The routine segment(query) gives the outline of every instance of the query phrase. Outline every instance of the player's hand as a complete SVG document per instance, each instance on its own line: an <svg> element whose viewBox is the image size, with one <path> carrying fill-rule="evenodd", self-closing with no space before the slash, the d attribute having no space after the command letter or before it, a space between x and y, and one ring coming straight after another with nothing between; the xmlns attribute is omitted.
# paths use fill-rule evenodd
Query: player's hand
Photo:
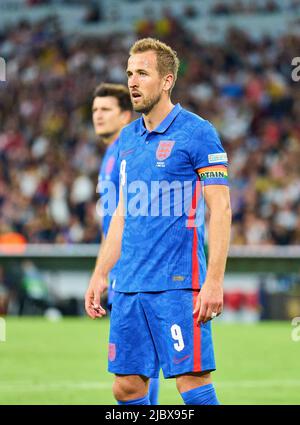
<svg viewBox="0 0 300 425"><path fill-rule="evenodd" d="M223 289L221 284L209 282L205 282L200 291L197 298L196 304L194 309L193 314L198 314L197 323L205 323L213 318L211 313L217 313L217 317L221 314L223 307Z"/></svg>
<svg viewBox="0 0 300 425"><path fill-rule="evenodd" d="M106 311L101 305L101 297L104 291L107 289L108 285L107 276L100 275L94 272L90 280L89 286L86 292L85 297L85 308L87 315L93 319L106 315Z"/></svg>

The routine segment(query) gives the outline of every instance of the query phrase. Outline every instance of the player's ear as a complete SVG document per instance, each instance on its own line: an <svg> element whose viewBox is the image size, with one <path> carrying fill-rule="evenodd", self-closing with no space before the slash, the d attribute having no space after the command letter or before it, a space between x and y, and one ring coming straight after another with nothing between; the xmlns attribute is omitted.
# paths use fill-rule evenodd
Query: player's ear
<svg viewBox="0 0 300 425"><path fill-rule="evenodd" d="M174 81L174 77L173 74L166 74L168 75L164 76L164 80L163 89L164 90L168 92L169 92L172 87Z"/></svg>

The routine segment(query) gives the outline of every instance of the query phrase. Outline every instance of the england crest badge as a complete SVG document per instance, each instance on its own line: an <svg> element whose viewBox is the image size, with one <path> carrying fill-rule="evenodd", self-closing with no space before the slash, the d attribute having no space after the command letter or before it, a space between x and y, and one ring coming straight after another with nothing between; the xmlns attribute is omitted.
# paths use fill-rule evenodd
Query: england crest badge
<svg viewBox="0 0 300 425"><path fill-rule="evenodd" d="M156 165L159 167L164 167L165 165L164 161L171 155L172 150L175 143L175 141L171 140L161 140L159 143L159 144L156 151L156 158L158 161Z"/></svg>

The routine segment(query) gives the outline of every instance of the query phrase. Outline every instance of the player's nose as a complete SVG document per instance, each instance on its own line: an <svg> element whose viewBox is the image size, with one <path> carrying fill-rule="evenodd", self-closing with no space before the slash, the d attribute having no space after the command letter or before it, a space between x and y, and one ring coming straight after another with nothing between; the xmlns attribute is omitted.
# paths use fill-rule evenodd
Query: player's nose
<svg viewBox="0 0 300 425"><path fill-rule="evenodd" d="M138 76L133 74L133 75L130 76L128 82L129 88L139 87L138 86Z"/></svg>
<svg viewBox="0 0 300 425"><path fill-rule="evenodd" d="M97 111L95 115L95 119L96 121L100 121L103 117L103 115L101 111Z"/></svg>

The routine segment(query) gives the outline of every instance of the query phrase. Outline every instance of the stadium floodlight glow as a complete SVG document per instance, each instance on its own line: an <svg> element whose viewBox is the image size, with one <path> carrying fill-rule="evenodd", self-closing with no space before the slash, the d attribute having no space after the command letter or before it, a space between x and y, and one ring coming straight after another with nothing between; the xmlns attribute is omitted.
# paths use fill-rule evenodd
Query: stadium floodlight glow
<svg viewBox="0 0 300 425"><path fill-rule="evenodd" d="M0 82L5 82L6 80L6 62L4 58L0 57Z"/></svg>
<svg viewBox="0 0 300 425"><path fill-rule="evenodd" d="M2 342L6 342L6 323L5 319L0 317L0 343Z"/></svg>

